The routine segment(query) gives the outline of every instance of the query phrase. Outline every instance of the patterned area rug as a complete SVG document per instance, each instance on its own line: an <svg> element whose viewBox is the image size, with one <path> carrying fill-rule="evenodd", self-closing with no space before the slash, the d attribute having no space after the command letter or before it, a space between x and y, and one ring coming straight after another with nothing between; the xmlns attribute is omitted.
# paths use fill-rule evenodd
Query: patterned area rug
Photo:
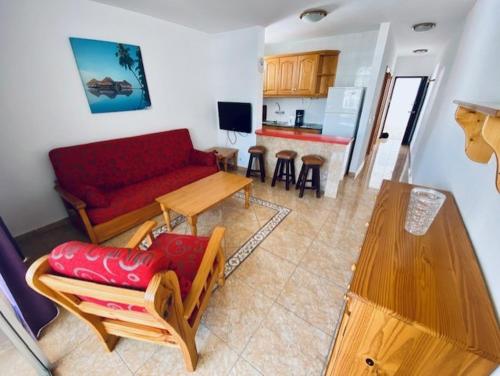
<svg viewBox="0 0 500 376"><path fill-rule="evenodd" d="M292 210L277 204L252 196L250 199L250 204L259 206L274 210L275 214L240 246L226 261L225 268L225 276L227 277L237 269L253 252L277 227L286 217ZM171 224L174 229L178 226L186 222L186 218L183 216L179 216L171 221ZM153 231L153 235L156 237L160 234L168 231L166 225L163 225ZM244 193L238 192L233 197L243 202L244 200ZM147 243L143 242L140 248L147 249Z"/></svg>

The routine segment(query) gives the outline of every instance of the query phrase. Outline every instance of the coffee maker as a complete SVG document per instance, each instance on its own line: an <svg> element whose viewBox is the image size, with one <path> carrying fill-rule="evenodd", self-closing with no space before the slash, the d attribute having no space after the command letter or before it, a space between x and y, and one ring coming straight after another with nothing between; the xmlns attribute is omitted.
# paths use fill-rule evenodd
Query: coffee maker
<svg viewBox="0 0 500 376"><path fill-rule="evenodd" d="M304 110L296 110L295 121L295 126L299 126L299 127L303 125L304 123Z"/></svg>

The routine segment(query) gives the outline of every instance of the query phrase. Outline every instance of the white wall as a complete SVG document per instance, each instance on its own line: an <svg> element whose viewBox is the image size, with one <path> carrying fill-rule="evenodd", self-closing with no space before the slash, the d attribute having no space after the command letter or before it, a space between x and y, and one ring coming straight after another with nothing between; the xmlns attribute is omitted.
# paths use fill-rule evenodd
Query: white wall
<svg viewBox="0 0 500 376"><path fill-rule="evenodd" d="M296 110L300 109L305 111L304 116L304 122L311 123L323 124L325 114L326 102L326 98L264 98L264 102L267 106L267 120L288 121L292 118L294 123ZM278 110L277 102L281 110L284 111L284 114L278 114L274 113Z"/></svg>
<svg viewBox="0 0 500 376"><path fill-rule="evenodd" d="M13 233L17 235L62 219L66 214L60 201L53 189L54 176L47 154L49 150L55 147L184 127L189 127L196 146L200 148L216 145L217 137L213 96L210 77L212 72L209 65L211 37L207 34L150 17L85 0L50 0L40 1L18 0L0 2L0 127L0 213ZM70 36L125 42L141 46L152 103L149 110L91 115L69 42Z"/></svg>
<svg viewBox="0 0 500 376"><path fill-rule="evenodd" d="M437 79L443 80L433 105L429 107L430 113L419 134L412 161L413 182L419 184L450 190L454 194L473 244L498 312L500 305L500 276L498 269L500 262L500 194L495 187L496 162L493 156L487 165L469 161L464 152L464 135L454 118L456 106L451 102L455 99L478 101L500 102L500 71L498 67L500 52L498 48L492 47L500 45L500 3L496 0L478 0L467 17L462 36L458 43L452 44L440 62L445 74Z"/></svg>
<svg viewBox="0 0 500 376"><path fill-rule="evenodd" d="M253 27L235 31L217 34L212 37L211 63L213 68L214 105L213 109L216 117L216 101L250 102L252 106L252 134L236 134L229 132L232 140L236 135L236 143L232 144L227 137L228 132L219 130L217 135L218 145L237 148L239 149L238 165L246 166L248 162L248 148L256 143L255 130L261 127L262 113L262 104L263 80L259 60L264 56L264 27Z"/></svg>
<svg viewBox="0 0 500 376"><path fill-rule="evenodd" d="M426 56L398 56L396 60L394 71L394 76L431 76L437 63L436 56L430 55Z"/></svg>
<svg viewBox="0 0 500 376"><path fill-rule="evenodd" d="M348 171L358 174L364 165L365 156L372 128L374 124L374 119L379 99L385 73L387 68L393 71L395 56L395 48L393 39L390 28L390 23L382 23L379 30L374 54L372 62L370 81L367 87L358 130L350 167Z"/></svg>
<svg viewBox="0 0 500 376"><path fill-rule="evenodd" d="M321 50L340 50L339 61L337 69L335 86L367 86L369 82L373 58L377 39L378 30L358 33L338 35L327 37L280 43L270 44L265 44L265 55L270 55Z"/></svg>

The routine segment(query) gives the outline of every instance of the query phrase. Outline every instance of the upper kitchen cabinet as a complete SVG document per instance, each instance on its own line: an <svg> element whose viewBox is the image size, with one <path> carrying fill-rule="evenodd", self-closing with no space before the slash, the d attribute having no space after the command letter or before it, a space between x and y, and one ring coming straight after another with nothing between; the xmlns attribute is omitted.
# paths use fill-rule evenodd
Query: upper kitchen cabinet
<svg viewBox="0 0 500 376"><path fill-rule="evenodd" d="M283 57L279 58L279 67L278 94L285 95L293 95L297 89L297 80L298 74L297 63L298 59L297 56L290 56L288 57Z"/></svg>
<svg viewBox="0 0 500 376"><path fill-rule="evenodd" d="M264 64L264 95L278 95L279 71L279 58L268 58L270 59L265 59Z"/></svg>
<svg viewBox="0 0 500 376"><path fill-rule="evenodd" d="M264 86L264 97L326 97L328 93L328 88L334 85L338 59L339 51L331 50L324 51L316 51L298 54L291 54L265 57Z"/></svg>

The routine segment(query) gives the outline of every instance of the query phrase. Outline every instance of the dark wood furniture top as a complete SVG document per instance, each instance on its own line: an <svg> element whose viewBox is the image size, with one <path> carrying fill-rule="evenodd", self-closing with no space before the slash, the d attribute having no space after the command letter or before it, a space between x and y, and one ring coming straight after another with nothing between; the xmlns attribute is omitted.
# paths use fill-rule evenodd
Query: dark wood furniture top
<svg viewBox="0 0 500 376"><path fill-rule="evenodd" d="M470 240L454 198L449 192L445 192L447 199L427 233L422 236L413 236L404 230L406 210L412 185L385 181L379 194L348 295L359 299L424 331L495 362L500 362L500 333L497 319Z"/></svg>
<svg viewBox="0 0 500 376"><path fill-rule="evenodd" d="M294 151L290 150L282 150L275 154L276 158L283 159L294 159L297 155L298 154Z"/></svg>
<svg viewBox="0 0 500 376"><path fill-rule="evenodd" d="M267 149L263 146L255 145L257 146L253 146L248 149L248 152L252 154L264 154L266 150Z"/></svg>
<svg viewBox="0 0 500 376"><path fill-rule="evenodd" d="M325 160L324 159L323 157L316 155L306 155L301 158L303 163L306 165L316 165L321 166L323 165Z"/></svg>

